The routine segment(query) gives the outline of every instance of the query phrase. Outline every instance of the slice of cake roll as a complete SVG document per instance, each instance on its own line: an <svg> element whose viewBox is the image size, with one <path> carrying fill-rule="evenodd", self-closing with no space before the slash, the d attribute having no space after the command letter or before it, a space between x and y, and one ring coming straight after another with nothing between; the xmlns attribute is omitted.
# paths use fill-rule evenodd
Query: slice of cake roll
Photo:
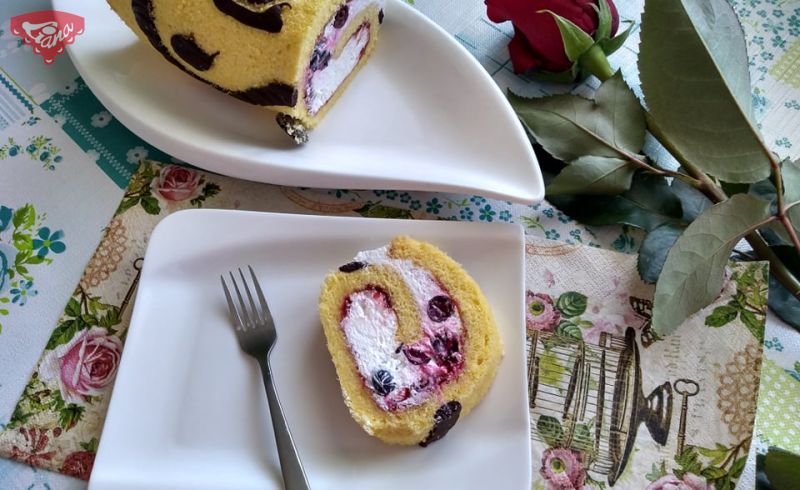
<svg viewBox="0 0 800 490"><path fill-rule="evenodd" d="M442 437L481 400L491 385L502 356L501 340L489 306L479 287L457 263L433 245L400 236L383 248L359 253L354 259L326 277L322 289L319 307L323 328L345 401L353 417L366 432L388 443L426 446Z"/></svg>
<svg viewBox="0 0 800 490"><path fill-rule="evenodd" d="M107 0L112 8L143 41L151 45L166 59L189 74L239 99L277 111L277 122L297 143L307 141L309 130L316 126L343 91L356 72L365 64L375 46L379 27L383 20L383 0Z"/></svg>

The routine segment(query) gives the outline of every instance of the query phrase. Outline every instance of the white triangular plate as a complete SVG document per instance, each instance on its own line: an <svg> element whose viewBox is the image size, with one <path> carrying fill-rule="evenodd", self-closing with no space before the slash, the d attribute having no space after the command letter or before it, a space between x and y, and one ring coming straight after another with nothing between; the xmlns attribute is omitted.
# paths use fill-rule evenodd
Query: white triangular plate
<svg viewBox="0 0 800 490"><path fill-rule="evenodd" d="M369 188L464 192L528 203L542 199L544 186L538 164L525 133L501 91L480 64L455 39L417 11L398 0L389 0L378 46L372 58L304 146L297 147L275 126L273 113L226 96L180 72L137 38L102 0L85 1L53 0L53 7L85 17L87 31L67 49L78 71L100 101L131 131L168 154L208 170L240 178L285 185L331 188Z"/></svg>

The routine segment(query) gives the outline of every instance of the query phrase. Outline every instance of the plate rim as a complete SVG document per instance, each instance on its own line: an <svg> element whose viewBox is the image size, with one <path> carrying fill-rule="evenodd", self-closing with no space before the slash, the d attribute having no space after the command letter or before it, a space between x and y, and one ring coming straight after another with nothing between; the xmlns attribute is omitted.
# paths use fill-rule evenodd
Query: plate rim
<svg viewBox="0 0 800 490"><path fill-rule="evenodd" d="M545 196L544 181L540 165L522 124L518 121L510 126L514 128L513 138L526 152L525 173L530 173L528 181L512 189L508 188L512 183L509 178L504 190L494 190L471 185L440 182L421 181L410 178L393 177L384 181L370 176L365 179L354 172L343 174L332 168L299 169L293 165L279 162L272 157L259 163L250 158L234 158L205 150L202 146L160 131L136 116L98 87L95 78L87 75L90 70L81 62L82 58L74 54L75 44L66 45L67 53L73 65L88 87L105 108L129 130L144 141L167 154L176 157L202 169L242 179L278 185L303 186L314 179L320 182L312 187L327 188L339 188L345 179L355 182L355 187L367 189L391 188L398 190L433 192L473 193L487 197L525 204L532 204L542 201ZM481 80L493 104L504 107L505 117L517 118L500 88L474 56L450 34L429 18L401 0L385 0L390 8L402 10L424 29L434 31L440 41L459 54L463 62L471 65L471 69ZM51 0L54 11L65 6L71 0Z"/></svg>
<svg viewBox="0 0 800 490"><path fill-rule="evenodd" d="M412 221L400 219L368 218L352 216L313 215L226 209L186 209L174 212L162 219L153 230L147 244L144 257L154 248L163 248L167 243L161 244L165 239L161 237L172 227L186 220L196 220L195 216L215 216L214 219L225 220L227 216L239 215L244 216L249 215L262 219L273 218L306 221L344 221L368 223L390 222L401 222L413 227L417 225L443 227L465 227L482 228L493 227L501 229L517 242L518 255L515 260L521 267L517 302L519 318L524 321L525 265L525 236L523 227L515 223L489 223L465 221L434 221L428 220ZM134 301L126 342L126 348L132 339L138 339L143 328L134 328L142 314L138 306L142 302ZM522 415L527 429L526 434L530 434L531 420L528 408L527 379L524 373L526 369L524 365L515 369L522 369L521 386L517 387L521 392L526 405ZM157 273L162 264L155 266L145 260L142 267L136 298L138 300L144 288L140 287L151 281L150 276ZM526 436L524 458L528 462L525 466L527 489L533 481L531 447L531 438ZM120 403L115 379L103 425L103 433L116 404ZM504 352L508 353L509 349L518 349L521 353L521 361L525 362L526 356L525 341L516 346L504 341ZM102 462L101 455L108 452L103 449L109 445L109 439L101 437L96 455L95 468L98 462ZM124 349L116 375L118 380L123 371L127 372L130 356L126 358ZM89 489L96 488L98 484L107 483L107 480L99 483L92 475L89 481ZM525 339L524 325L520 325L521 339ZM513 326L509 326L509 333L515 334ZM119 482L121 488L128 488L124 482ZM213 223L213 219L206 222ZM111 488L104 485L102 488Z"/></svg>

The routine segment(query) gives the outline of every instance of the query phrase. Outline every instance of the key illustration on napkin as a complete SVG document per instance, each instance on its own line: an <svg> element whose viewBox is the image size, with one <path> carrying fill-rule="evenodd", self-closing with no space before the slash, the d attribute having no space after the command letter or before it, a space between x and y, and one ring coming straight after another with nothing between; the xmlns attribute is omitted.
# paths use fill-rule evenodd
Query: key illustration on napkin
<svg viewBox="0 0 800 490"><path fill-rule="evenodd" d="M744 467L752 435L766 307L765 267L762 263L730 264L728 282L716 302L690 319L675 333L662 339L650 329L652 286L640 282L633 257L586 247L561 245L529 238L526 250L527 283L526 306L530 413L534 474L542 480L533 488L645 488L652 490L682 484L694 489L733 489Z"/></svg>

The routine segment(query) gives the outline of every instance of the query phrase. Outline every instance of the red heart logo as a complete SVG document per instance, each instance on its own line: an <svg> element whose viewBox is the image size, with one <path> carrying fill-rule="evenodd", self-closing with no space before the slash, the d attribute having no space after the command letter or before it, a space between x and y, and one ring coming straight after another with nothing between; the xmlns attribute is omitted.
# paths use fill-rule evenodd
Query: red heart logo
<svg viewBox="0 0 800 490"><path fill-rule="evenodd" d="M22 38L24 42L32 47L35 53L41 55L45 64L52 64L56 56L64 52L64 46L73 43L76 37L84 32L84 17L60 11L46 10L27 13L12 17L10 23L12 33Z"/></svg>

